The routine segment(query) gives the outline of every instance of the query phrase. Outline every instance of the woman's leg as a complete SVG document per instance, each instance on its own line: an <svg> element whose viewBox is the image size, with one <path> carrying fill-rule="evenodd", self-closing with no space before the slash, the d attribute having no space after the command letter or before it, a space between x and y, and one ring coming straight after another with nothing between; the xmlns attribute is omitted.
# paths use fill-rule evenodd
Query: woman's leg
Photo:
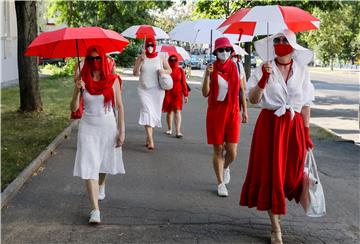
<svg viewBox="0 0 360 244"><path fill-rule="evenodd" d="M272 228L271 229L271 243L274 244L280 244L284 243L282 241L281 227L280 222L280 215L271 213L273 212L270 211L272 210L268 210L268 214L270 219Z"/></svg>
<svg viewBox="0 0 360 244"><path fill-rule="evenodd" d="M225 158L224 169L229 167L229 166L235 159L237 155L237 143L226 143L225 145L225 149L226 153L225 154Z"/></svg>
<svg viewBox="0 0 360 244"><path fill-rule="evenodd" d="M145 129L147 137L147 140L148 148L154 148L153 133L153 128L151 126L145 125Z"/></svg>
<svg viewBox="0 0 360 244"><path fill-rule="evenodd" d="M101 186L105 184L107 174L105 173L99 173L99 186Z"/></svg>
<svg viewBox="0 0 360 244"><path fill-rule="evenodd" d="M223 181L224 161L223 152L224 145L215 145L214 143L213 148L213 165L218 184L221 184Z"/></svg>
<svg viewBox="0 0 360 244"><path fill-rule="evenodd" d="M92 205L92 209L96 209L97 210L99 209L98 200L98 195L99 189L98 180L94 180L88 179L90 180L86 180L86 186L87 190L91 205Z"/></svg>
<svg viewBox="0 0 360 244"><path fill-rule="evenodd" d="M175 113L175 119L176 135L182 134L181 133L181 125L182 119L181 114L181 110L176 110Z"/></svg>
<svg viewBox="0 0 360 244"><path fill-rule="evenodd" d="M167 120L168 130L171 131L172 131L173 117L173 111L171 111L167 113Z"/></svg>

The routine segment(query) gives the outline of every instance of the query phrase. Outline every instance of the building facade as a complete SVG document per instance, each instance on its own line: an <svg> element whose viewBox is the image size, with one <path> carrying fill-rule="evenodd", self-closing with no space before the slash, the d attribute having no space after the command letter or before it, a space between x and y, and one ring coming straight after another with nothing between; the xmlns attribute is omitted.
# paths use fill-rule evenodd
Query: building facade
<svg viewBox="0 0 360 244"><path fill-rule="evenodd" d="M6 0L4 1L0 1L0 23L1 21L0 30L0 68L1 66L0 78L1 86L5 83L18 83L18 75L17 52L17 27L15 5L15 0Z"/></svg>

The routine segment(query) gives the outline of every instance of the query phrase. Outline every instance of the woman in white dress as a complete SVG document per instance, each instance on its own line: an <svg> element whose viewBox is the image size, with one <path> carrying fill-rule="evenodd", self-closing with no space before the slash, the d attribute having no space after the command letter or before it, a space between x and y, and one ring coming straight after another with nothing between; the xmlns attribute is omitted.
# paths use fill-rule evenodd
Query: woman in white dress
<svg viewBox="0 0 360 244"><path fill-rule="evenodd" d="M165 91L159 86L158 77L164 74L171 74L171 69L167 60L156 53L156 40L152 37L146 39L145 44L145 49L140 56L136 59L133 72L135 76L140 76L138 89L138 93L140 98L141 104L140 114L138 124L144 125L146 134L146 147L150 150L154 150L153 127L161 127L161 118L162 106L165 94Z"/></svg>
<svg viewBox="0 0 360 244"><path fill-rule="evenodd" d="M84 64L81 70L81 75L75 75L75 85L73 97L71 103L71 112L83 111L80 116L81 118L79 125L76 157L73 174L80 177L86 181L86 185L92 208L90 215L89 223L100 223L100 214L98 200L105 199L105 182L106 174L124 174L125 172L122 157L122 148L125 138L124 112L121 93L121 80L119 76L111 72L111 68L106 56L102 48L98 46L93 46L88 49ZM115 112L117 112L117 119L115 113Z"/></svg>

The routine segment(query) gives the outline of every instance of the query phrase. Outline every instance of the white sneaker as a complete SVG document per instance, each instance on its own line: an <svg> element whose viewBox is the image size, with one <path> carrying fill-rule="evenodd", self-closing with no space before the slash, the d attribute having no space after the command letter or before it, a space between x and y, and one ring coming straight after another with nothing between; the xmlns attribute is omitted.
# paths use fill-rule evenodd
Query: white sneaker
<svg viewBox="0 0 360 244"><path fill-rule="evenodd" d="M105 184L99 186L98 200L100 201L105 199Z"/></svg>
<svg viewBox="0 0 360 244"><path fill-rule="evenodd" d="M228 191L225 184L223 183L222 183L218 185L218 195L222 197L227 197L228 195Z"/></svg>
<svg viewBox="0 0 360 244"><path fill-rule="evenodd" d="M100 211L97 209L95 209L91 211L90 216L89 223L93 224L97 224L101 222L100 219Z"/></svg>
<svg viewBox="0 0 360 244"><path fill-rule="evenodd" d="M164 133L167 135L172 135L172 129L168 130Z"/></svg>
<svg viewBox="0 0 360 244"><path fill-rule="evenodd" d="M228 167L224 169L224 182L225 184L229 184L230 180L230 168Z"/></svg>

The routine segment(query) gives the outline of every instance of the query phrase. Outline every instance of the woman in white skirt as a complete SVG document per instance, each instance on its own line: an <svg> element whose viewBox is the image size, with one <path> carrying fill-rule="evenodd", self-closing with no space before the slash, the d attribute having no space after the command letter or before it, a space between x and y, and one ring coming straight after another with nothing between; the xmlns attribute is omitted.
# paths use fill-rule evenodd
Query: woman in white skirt
<svg viewBox="0 0 360 244"><path fill-rule="evenodd" d="M84 109L79 125L76 157L73 176L78 176L85 180L88 193L92 207L90 215L89 223L100 223L100 214L98 200L105 199L105 182L106 174L124 174L125 172L122 157L122 148L125 138L124 112L121 93L121 80L119 76L110 72L111 68L102 47L95 46L88 48L86 58L81 71L81 75L75 75L75 87L73 97L71 103L71 110L74 112ZM117 119L114 113L117 112ZM116 111L112 110L116 107Z"/></svg>
<svg viewBox="0 0 360 244"><path fill-rule="evenodd" d="M138 123L144 125L146 134L146 147L150 150L154 150L153 127L161 127L161 118L162 106L165 94L165 91L159 86L158 77L164 74L171 74L171 69L167 60L156 53L156 40L152 37L145 39L145 49L142 53L136 60L133 72L135 76L140 76L138 90L141 103L140 115Z"/></svg>

